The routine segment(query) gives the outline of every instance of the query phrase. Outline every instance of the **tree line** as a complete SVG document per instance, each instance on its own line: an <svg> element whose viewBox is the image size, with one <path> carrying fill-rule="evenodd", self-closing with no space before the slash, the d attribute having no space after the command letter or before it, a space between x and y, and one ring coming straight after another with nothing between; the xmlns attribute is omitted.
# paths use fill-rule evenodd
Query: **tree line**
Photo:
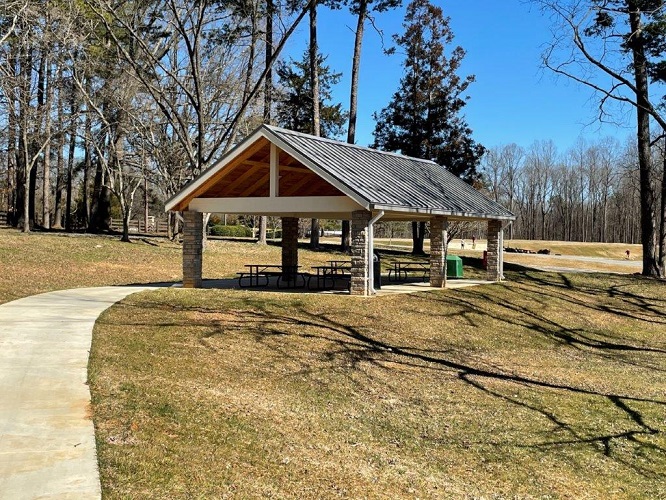
<svg viewBox="0 0 666 500"><path fill-rule="evenodd" d="M119 210L125 224L124 238L138 198L165 201L262 122L270 123L281 96L275 87L273 70L288 39L317 4L315 0L284 2L265 0L198 1L168 0L117 2L110 0L12 0L4 3L0 16L0 135L2 158L2 201L14 225L26 231L36 228L81 228L94 232L108 229L111 209ZM172 217L170 228L178 232L178 217Z"/></svg>
<svg viewBox="0 0 666 500"><path fill-rule="evenodd" d="M657 149L666 139L666 116L663 111L665 95L663 85L666 81L666 6L662 0L532 0L552 19L554 38L544 51L542 64L550 70L592 90L598 98L598 120L609 121L630 109L636 118L636 129L634 153L638 184L639 199L640 239L643 251L643 276L666 277L666 162L660 161Z"/></svg>
<svg viewBox="0 0 666 500"><path fill-rule="evenodd" d="M14 225L26 231L36 228L84 229L94 232L107 230L112 209L120 213L124 223L124 239L128 239L128 221L141 206L168 198L261 123L275 124L319 136L340 137L346 134L348 142L355 143L362 46L365 25L382 13L401 6L400 0L285 1L263 0L198 1L162 0L119 2L111 0L13 0L5 3L0 18L0 140L2 144L2 201ZM411 122L390 127L404 132L397 142L378 135L376 146L417 156L423 153L453 160L458 152L446 147L459 137L474 154L469 165L461 169L462 158L454 167L462 172L474 172L482 149L469 138L471 131L457 114L466 101L460 95L473 78L458 80L455 74L465 51L455 46L450 56L445 51L454 39L443 11L426 0L414 0L408 5L404 34L393 39L411 55L403 62L407 77L396 96L406 95L405 86L420 82L410 98L408 110L390 106L380 114L384 123L396 116L412 117ZM339 82L340 74L329 68L317 45L317 8L348 8L357 20L351 64L349 110L331 100L331 87ZM302 60L282 57L280 52L301 21L309 22L307 48ZM404 133L416 129L431 132L432 149L423 151L412 148ZM171 219L172 232L178 231L178 219ZM313 240L320 233L312 221ZM259 232L265 234L265 220Z"/></svg>
<svg viewBox="0 0 666 500"><path fill-rule="evenodd" d="M527 148L512 144L490 148L483 160L482 170L486 189L491 197L508 208L517 215L517 220L507 229L510 238L594 242L614 242L639 243L641 236L640 211L640 183L635 146L631 141L623 144L611 137L595 142L588 142L582 139L567 151L559 152L553 142L548 140L537 141ZM663 162L663 151L655 150L654 162Z"/></svg>
<svg viewBox="0 0 666 500"><path fill-rule="evenodd" d="M27 232L36 227L107 231L112 209L121 214L127 241L129 220L141 207L164 202L261 123L277 124L316 135L347 136L347 142L355 143L362 46L365 26L401 4L400 0L147 0L5 0L0 11L0 200L13 224ZM662 2L655 0L533 0L552 15L559 34L543 56L545 66L599 92L600 120L615 116L612 101L635 108L638 119L636 140L632 147L605 142L579 145L560 155L551 142L540 142L524 151L514 145L495 147L486 153L482 177L477 168L486 149L475 141L463 113L473 75L459 75L465 49L454 44L454 36L441 8L426 0L412 0L407 7L402 33L392 39L403 55L403 76L388 105L375 115L374 147L435 160L468 181L486 189L520 216L509 231L530 238L642 242L645 275L663 275L666 234L666 170L662 152L666 125L660 104L652 101L649 91L665 80L666 19ZM356 17L348 109L330 99L340 74L328 67L317 43L317 10L323 8L346 8ZM308 23L307 48L302 60L285 59L282 51L302 21ZM415 253L422 250L425 225L412 226ZM178 214L169 214L171 235L178 231ZM312 244L317 246L318 221L311 221ZM260 241L265 239L266 220L259 222ZM342 247L348 245L348 225L343 227ZM591 76L602 71L612 82Z"/></svg>

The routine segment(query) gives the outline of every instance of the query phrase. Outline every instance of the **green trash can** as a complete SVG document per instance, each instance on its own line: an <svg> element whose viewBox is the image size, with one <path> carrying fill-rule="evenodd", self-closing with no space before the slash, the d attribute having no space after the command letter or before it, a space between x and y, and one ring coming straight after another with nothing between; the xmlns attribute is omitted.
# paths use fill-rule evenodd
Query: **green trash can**
<svg viewBox="0 0 666 500"><path fill-rule="evenodd" d="M453 255L447 255L446 259L447 277L450 278L463 278L463 265L462 260L460 257Z"/></svg>

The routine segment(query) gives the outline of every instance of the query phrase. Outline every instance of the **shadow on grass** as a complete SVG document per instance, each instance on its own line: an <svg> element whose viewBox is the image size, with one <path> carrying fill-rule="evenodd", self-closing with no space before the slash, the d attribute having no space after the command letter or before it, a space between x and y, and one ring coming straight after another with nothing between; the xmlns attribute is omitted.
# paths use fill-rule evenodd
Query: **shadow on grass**
<svg viewBox="0 0 666 500"><path fill-rule="evenodd" d="M324 370L334 370L349 377L363 370L364 376L372 377L361 365L371 365L379 370L391 370L393 366L400 365L415 370L447 372L470 387L505 403L541 416L553 424L552 438L535 443L510 443L514 446L544 449L584 445L647 478L666 479L666 471L653 467L649 460L630 460L613 450L623 444L632 445L635 454L654 452L666 455L666 449L650 441L650 437L664 434L663 421L656 425L644 412L663 415L666 411L666 400L634 394L601 390L585 385L529 376L476 360L454 345L439 349L428 349L421 345L386 340L392 338L409 339L409 332L403 332L384 318L381 326L375 325L378 319L372 312L355 309L354 314L363 316L352 319L337 312L313 312L307 303L295 298L285 300L245 294L234 298L233 307L221 313L211 305L171 304L142 298L135 307L163 310L165 321L155 327L193 326L202 329L198 341L209 350L223 354L211 339L236 332L251 336L255 342L264 344L278 356L296 363L300 368L295 375ZM434 292L413 295L408 299L412 308L423 312L424 321L462 319L476 328L485 328L481 318L487 317L511 327L523 327L554 346L563 346L611 361L663 373L665 364L660 361L666 349L658 345L643 345L619 333L586 326L568 327L548 317L547 309L553 302L582 314L604 314L611 320L616 317L654 324L664 324L663 312L658 316L663 299L646 297L635 291L635 278L616 278L611 286L595 285L590 276L578 283L575 278L561 274L545 273L512 267L511 283L458 291ZM623 417L614 424L631 427L614 432L601 432L558 415L557 411L514 394L519 387L526 387L544 394L551 391L559 396L585 397L614 409ZM309 341L327 340L323 367L314 367L298 352L294 352L284 343L271 340L294 336L303 340L305 350ZM204 318L193 322L190 318L174 319L174 311L204 313ZM498 381L514 388L506 393L495 388ZM638 361L624 355L630 354L643 356ZM217 319L206 320L205 314L214 314ZM134 307L124 303L121 307Z"/></svg>

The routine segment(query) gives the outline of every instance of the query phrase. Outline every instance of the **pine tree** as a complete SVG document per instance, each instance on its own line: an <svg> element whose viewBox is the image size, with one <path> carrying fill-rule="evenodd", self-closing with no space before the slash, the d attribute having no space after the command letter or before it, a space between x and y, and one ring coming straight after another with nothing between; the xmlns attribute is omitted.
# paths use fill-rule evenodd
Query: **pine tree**
<svg viewBox="0 0 666 500"><path fill-rule="evenodd" d="M466 52L459 46L453 48L448 56L446 49L451 46L454 36L449 24L449 18L444 17L442 9L433 5L427 0L414 0L408 5L404 23L405 33L401 36L394 36L394 40L405 51L404 73L397 91L386 108L374 116L376 121L374 147L436 162L468 182L472 182L478 178L477 168L485 149L471 138L472 132L461 113L466 103L465 91L474 80L473 76L461 78L457 73ZM413 254L422 254L426 227L425 222L417 223L412 224Z"/></svg>
<svg viewBox="0 0 666 500"><path fill-rule="evenodd" d="M313 134L314 127L309 57L307 51L301 61L293 61L279 63L276 70L280 87L277 103L277 121L280 126L296 131ZM319 53L318 58L319 76L320 118L321 137L339 137L343 132L343 127L347 118L347 114L342 108L342 103L331 104L332 86L338 83L341 75L333 72L330 67L324 64L325 58Z"/></svg>
<svg viewBox="0 0 666 500"><path fill-rule="evenodd" d="M474 80L473 76L461 77L457 74L465 54L464 50L458 46L447 52L454 39L449 23L449 18L444 17L442 9L433 5L427 0L414 0L408 5L404 23L405 33L401 36L395 36L394 40L405 51L404 73L397 91L393 96L388 106L375 116L376 122L374 147L420 158L433 160L469 182L479 177L476 170L485 149L471 138L472 132L461 113L467 98L463 94Z"/></svg>

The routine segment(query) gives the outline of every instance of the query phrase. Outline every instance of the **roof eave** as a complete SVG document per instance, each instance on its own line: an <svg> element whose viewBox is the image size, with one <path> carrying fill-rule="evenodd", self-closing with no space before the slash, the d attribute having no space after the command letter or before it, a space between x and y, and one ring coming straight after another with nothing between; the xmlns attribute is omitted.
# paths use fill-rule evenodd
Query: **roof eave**
<svg viewBox="0 0 666 500"><path fill-rule="evenodd" d="M492 219L497 220L513 221L517 218L514 214L509 215L481 213L476 213L438 209L433 209L425 207L410 207L386 204L372 204L372 209L377 210L383 210L387 212L394 212L411 213L423 215L458 217L462 218L486 220Z"/></svg>

